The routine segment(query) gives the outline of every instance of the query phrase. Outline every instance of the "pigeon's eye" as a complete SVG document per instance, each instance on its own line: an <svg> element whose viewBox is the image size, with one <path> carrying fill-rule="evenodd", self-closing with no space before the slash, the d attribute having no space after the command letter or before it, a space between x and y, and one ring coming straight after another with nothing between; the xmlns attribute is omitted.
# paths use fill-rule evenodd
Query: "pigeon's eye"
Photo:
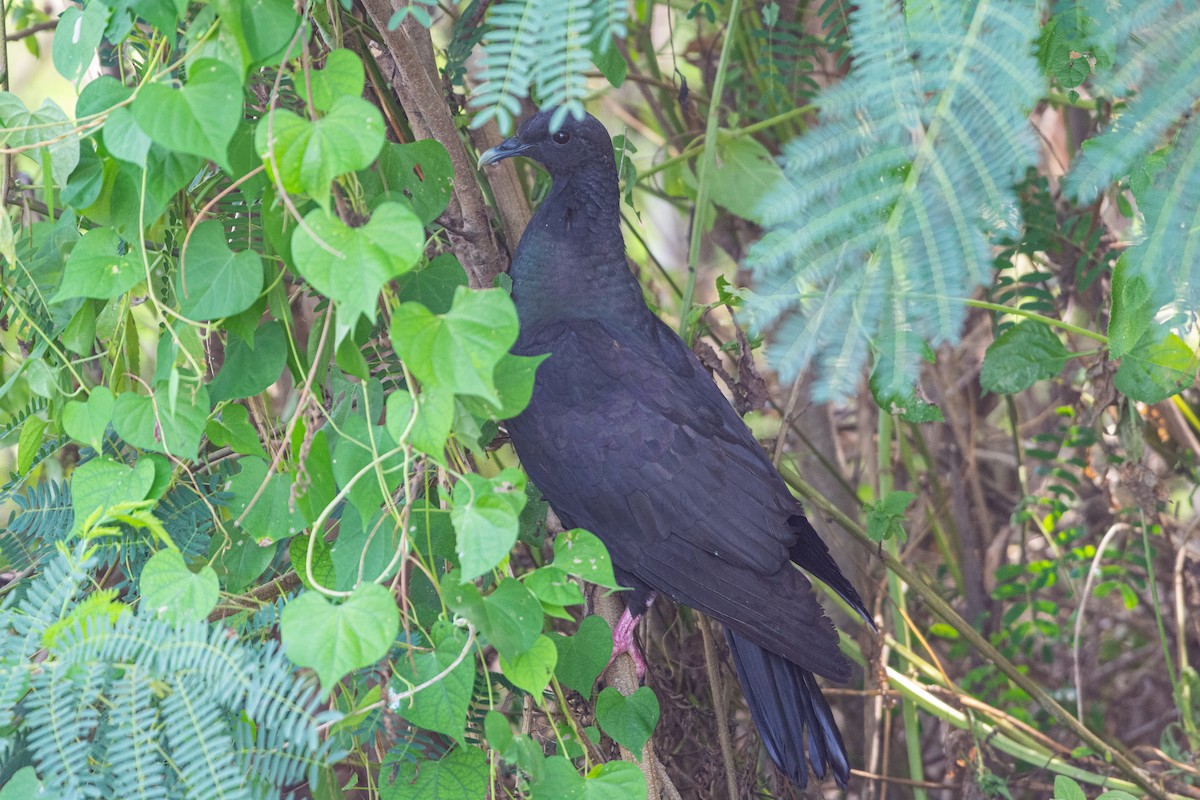
<svg viewBox="0 0 1200 800"><path fill-rule="evenodd" d="M569 133L564 130L558 130L552 137L554 142L560 145L566 144L571 138Z"/></svg>

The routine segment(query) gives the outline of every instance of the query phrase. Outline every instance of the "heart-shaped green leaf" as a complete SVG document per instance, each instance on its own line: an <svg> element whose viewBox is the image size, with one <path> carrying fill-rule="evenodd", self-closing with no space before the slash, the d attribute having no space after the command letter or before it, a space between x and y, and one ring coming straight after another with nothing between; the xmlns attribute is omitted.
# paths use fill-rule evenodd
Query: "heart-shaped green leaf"
<svg viewBox="0 0 1200 800"><path fill-rule="evenodd" d="M431 652L415 654L411 660L416 669L410 669L408 658L397 661L397 676L403 676L408 683L394 682L397 693L428 682L441 675L439 679L406 700L402 700L393 711L416 727L443 733L465 745L464 730L474 684L475 672L471 657L461 658L467 639L465 631L440 620L431 632L436 648ZM441 674L457 661L457 665L446 674Z"/></svg>
<svg viewBox="0 0 1200 800"><path fill-rule="evenodd" d="M1195 379L1200 358L1183 340L1173 333L1168 333L1159 325L1150 328L1138 343L1121 358L1121 362L1114 378L1114 386L1131 399L1147 403L1155 403L1177 394L1192 385Z"/></svg>
<svg viewBox="0 0 1200 800"><path fill-rule="evenodd" d="M219 580L213 568L205 563L197 573L190 570L179 552L172 550L160 550L147 561L140 576L141 603L143 607L154 610L169 621L178 622L198 621L204 619L216 605L219 595Z"/></svg>
<svg viewBox="0 0 1200 800"><path fill-rule="evenodd" d="M102 2L89 3L83 10L69 5L59 19L52 42L52 60L59 73L69 81L77 81L94 59L111 12Z"/></svg>
<svg viewBox="0 0 1200 800"><path fill-rule="evenodd" d="M643 685L627 698L613 687L607 687L598 696L596 704L596 719L601 728L615 741L639 757L645 744L650 738L659 719L660 711L658 700L652 689Z"/></svg>
<svg viewBox="0 0 1200 800"><path fill-rule="evenodd" d="M467 474L454 488L451 518L458 536L457 545L463 580L471 580L493 568L507 555L517 540L519 529L519 514L526 500L524 475L510 467L491 480L475 474Z"/></svg>
<svg viewBox="0 0 1200 800"><path fill-rule="evenodd" d="M101 443L108 426L111 421L115 398L109 387L100 385L93 388L86 401L69 401L64 407L62 420L65 431L73 440L90 446L98 452L101 448Z"/></svg>
<svg viewBox="0 0 1200 800"><path fill-rule="evenodd" d="M247 408L239 404L230 404L223 408L219 417L209 420L206 426L206 434L211 442L218 446L228 446L236 453L266 458L267 454L254 427L250 421Z"/></svg>
<svg viewBox="0 0 1200 800"><path fill-rule="evenodd" d="M444 462L444 449L453 424L455 408L453 393L433 386L424 387L416 397L403 390L394 390L387 398L387 429L395 441L400 442L402 438L419 451L425 453L440 462ZM415 404L416 418L413 418Z"/></svg>
<svg viewBox="0 0 1200 800"><path fill-rule="evenodd" d="M529 649L510 660L500 656L500 663L503 674L515 685L537 698L548 684L553 674L557 658L557 651L553 642L546 635L540 635Z"/></svg>
<svg viewBox="0 0 1200 800"><path fill-rule="evenodd" d="M235 253L230 249L221 223L213 220L200 223L192 234L176 277L176 292L182 313L193 320L206 321L233 315L250 307L262 289L263 274L261 257L251 249Z"/></svg>
<svg viewBox="0 0 1200 800"><path fill-rule="evenodd" d="M543 614L535 597L517 580L505 577L491 594L482 597L473 583L460 584L448 591L449 582L444 582L445 601L450 608L472 622L487 641L493 645L502 656L514 659L534 645L543 629Z"/></svg>
<svg viewBox="0 0 1200 800"><path fill-rule="evenodd" d="M328 691L344 676L355 670L372 665L385 656L393 643L399 630L399 613L394 599L388 589L373 583L359 584L348 599L336 605L314 592L307 592L286 604L281 615L281 636L288 657L299 666L312 668L317 674L323 688Z"/></svg>
<svg viewBox="0 0 1200 800"><path fill-rule="evenodd" d="M189 69L187 86L177 89L161 84L151 84L143 87L131 106L139 127L155 142L171 150L200 156L221 164L227 162L227 148L242 116L242 82L233 67L212 59L198 59Z"/></svg>
<svg viewBox="0 0 1200 800"><path fill-rule="evenodd" d="M596 615L590 615L582 620L576 633L570 637L555 635L552 639L559 653L555 673L559 682L589 698L595 682L610 660L613 647L611 628L604 619Z"/></svg>
<svg viewBox="0 0 1200 800"><path fill-rule="evenodd" d="M228 337L225 353L225 362L221 370L208 386L214 401L251 397L264 391L279 379L286 365L287 351L287 336L282 324L277 319L265 323L254 332L253 344L248 344L239 337Z"/></svg>
<svg viewBox="0 0 1200 800"><path fill-rule="evenodd" d="M116 397L113 409L113 427L119 436L134 446L185 460L196 458L210 408L208 390L203 384L181 390L172 405L169 383L165 381L155 385L154 396L145 396L128 391Z"/></svg>
<svg viewBox="0 0 1200 800"><path fill-rule="evenodd" d="M338 325L347 329L361 316L373 321L376 315L376 302L380 291L386 282L410 269L420 256L424 245L424 232L420 222L409 208L397 203L385 203L377 208L369 221L359 228L352 228L318 208L305 217L305 226L297 226L292 238L292 253L294 266L312 286L339 304Z"/></svg>
<svg viewBox="0 0 1200 800"><path fill-rule="evenodd" d="M582 604L584 600L583 592L578 583L571 580L567 573L552 565L547 565L527 574L524 583L543 604L557 606Z"/></svg>
<svg viewBox="0 0 1200 800"><path fill-rule="evenodd" d="M281 540L292 536L304 529L306 521L298 511L291 510L291 479L287 474L276 473L267 478L267 463L261 458L244 458L239 460L240 471L229 480L229 490L232 494L230 508L238 519L243 530L261 544Z"/></svg>
<svg viewBox="0 0 1200 800"><path fill-rule="evenodd" d="M401 760L394 780L388 779L382 790L382 800L458 800L462 798L482 798L487 795L489 772L487 759L483 752L476 747L460 746L437 761L425 760L415 761Z"/></svg>
<svg viewBox="0 0 1200 800"><path fill-rule="evenodd" d="M120 252L121 240L111 228L95 228L85 233L67 258L60 287L52 302L56 302L79 297L110 299L120 296L146 278L142 261L130 251Z"/></svg>
<svg viewBox="0 0 1200 800"><path fill-rule="evenodd" d="M324 66L319 70L312 71L309 81L313 106L319 111L328 112L340 97L361 97L365 84L365 76L362 63L357 54L347 49L336 49L327 54Z"/></svg>
<svg viewBox="0 0 1200 800"><path fill-rule="evenodd" d="M374 161L385 141L383 119L378 109L356 95L337 97L325 116L312 122L286 110L278 110L258 123L255 135L255 146L264 163L288 192L304 192L328 210L331 182L341 174L366 168Z"/></svg>
<svg viewBox="0 0 1200 800"><path fill-rule="evenodd" d="M393 345L414 375L421 381L461 394L476 396L498 406L500 401L493 379L496 366L507 354L510 347L515 343L519 325L514 306L508 295L500 290L473 291L463 286L456 290L450 312L435 316L425 306L415 303L403 303L395 311L390 331Z"/></svg>
<svg viewBox="0 0 1200 800"><path fill-rule="evenodd" d="M6 92L0 92L0 143L8 147L28 147L47 150L51 163L51 174L55 183L60 186L66 186L70 175L80 161L80 137L75 125L52 99L46 98L37 111L29 111L18 96Z"/></svg>
<svg viewBox="0 0 1200 800"><path fill-rule="evenodd" d="M147 497L154 483L156 469L148 459L142 459L132 468L107 458L95 458L75 468L72 478L72 503L76 528L81 526L88 516L100 508L109 508L118 504L143 500Z"/></svg>
<svg viewBox="0 0 1200 800"><path fill-rule="evenodd" d="M414 210L425 224L432 222L446 209L452 192L454 172L451 160L444 146L434 138L408 143L388 143L379 157L377 167L386 184L380 189L385 189L390 193L401 193L409 199Z"/></svg>

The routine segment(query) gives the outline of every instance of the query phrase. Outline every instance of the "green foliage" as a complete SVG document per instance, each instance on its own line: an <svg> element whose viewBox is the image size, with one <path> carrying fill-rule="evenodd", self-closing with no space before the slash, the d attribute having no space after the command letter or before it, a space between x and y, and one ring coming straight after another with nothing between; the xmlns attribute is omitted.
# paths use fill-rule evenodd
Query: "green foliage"
<svg viewBox="0 0 1200 800"><path fill-rule="evenodd" d="M16 600L0 611L0 629L7 642L0 660L1 758L30 758L49 789L64 796L161 797L254 797L312 775L330 750L317 734L317 726L327 718L310 683L295 677L288 662L277 649L244 643L204 621L173 625L109 599L99 605L80 593L95 562L81 546L72 553L64 548Z"/></svg>
<svg viewBox="0 0 1200 800"><path fill-rule="evenodd" d="M581 116L587 87L585 73L590 67L593 44L601 52L615 48L612 37L623 37L626 32L626 2L622 0L502 0L491 5L488 14L489 31L484 34L483 62L480 78L482 85L472 93L472 105L479 110L472 125L479 126L494 118L502 132L510 133L520 112L520 100L531 96L541 106L559 106L561 111L551 126L559 125L566 112Z"/></svg>
<svg viewBox="0 0 1200 800"><path fill-rule="evenodd" d="M915 377L922 342L954 341L963 318L962 298L984 279L989 258L981 213L1002 211L1016 202L1009 187L1033 159L1033 142L1023 118L1040 93L1035 61L1024 53L1034 35L1033 14L1002 3L980 2L960 20L924 7L902 17L894 3L859 5L850 22L854 67L850 76L817 99L823 123L785 148L783 163L788 181L762 200L762 213L767 232L749 256L758 286L749 306L758 328L774 330L768 354L787 381L812 364L819 375L818 397L838 397L851 392L869 355L894 364L885 394L907 391Z"/></svg>
<svg viewBox="0 0 1200 800"><path fill-rule="evenodd" d="M846 397L871 362L870 389L906 467L858 496L879 498L859 511L874 542L904 542L908 564L936 539L939 594L983 580L965 606L993 615L982 623L998 660L1039 676L1058 698L1078 689L1044 674L1071 647L1084 581L1094 575L1090 600L1146 615L1171 604L1154 602L1159 485L1143 487L1130 508L1104 522L1144 534L1100 546L1094 519L1130 499L1112 490L1151 445L1172 470L1195 473L1195 457L1173 451L1161 408L1140 407L1174 397L1183 420L1194 419L1197 13L1164 0L1142 4L1060 0L1040 27L1032 4L745 6L735 19L725 2L630 7L620 0L502 0L449 13L425 2L390 15L393 31L409 16L435 31L428 44L451 92L467 89L465 63L482 40L481 86L414 108L391 61L362 41L385 41L348 1L298 10L289 0L96 0L66 9L49 44L51 61L78 96L34 105L0 92L0 141L10 159L0 237L0 435L13 450L0 532L0 799L48 795L109 797L643 798L648 790L636 765L612 759L618 744L639 754L651 735L668 739L659 757L704 753L704 731L684 715L709 690L673 667L662 704L648 687L627 698L596 684L611 655L611 629L585 613L583 582L618 590L608 552L593 534L573 529L546 543L546 503L517 469L501 421L522 412L541 360L510 355L519 324L503 278L481 290L480 262L502 263L486 224L463 218L471 174L455 174L453 128L491 121L508 130L524 99L581 111L591 92L633 80L654 107L608 94L630 122L613 142L627 207L641 208L645 192L682 207L702 193L713 202L693 216L699 229L755 273L757 295L718 276L716 301L677 310L688 327L751 311L789 381L806 364L818 370L817 397ZM998 729L973 728L980 789L1002 795L1021 778L990 771L1008 719L1055 727L1030 687L980 660L968 625L930 627L950 656L941 663L966 691L1003 709ZM1072 140L1035 166L1029 112L1051 129L1055 113L1087 122L1070 130L1101 130L1072 164ZM954 384L916 381L924 362L941 371L965 320L995 334L976 381L980 338ZM1183 763L1200 741L1194 726L1195 671L1184 662L1171 678L1181 722L1161 742ZM1095 632L1100 664L1156 642L1135 626ZM995 573L963 575L968 539L958 524L996 535L976 544ZM920 667L918 647L870 669L923 670L918 696L942 669ZM11 34L49 19L35 4L7 4ZM968 315L964 299L989 277L993 315ZM760 338L724 346L743 379ZM1103 698L1083 681L1092 730L1105 730ZM736 737L737 769L757 759L753 737ZM663 653L692 627L670 625ZM695 138L705 116L715 119L716 137ZM1069 762L1034 752L1037 769ZM698 186L694 158L713 157ZM932 713L959 725L940 698Z"/></svg>

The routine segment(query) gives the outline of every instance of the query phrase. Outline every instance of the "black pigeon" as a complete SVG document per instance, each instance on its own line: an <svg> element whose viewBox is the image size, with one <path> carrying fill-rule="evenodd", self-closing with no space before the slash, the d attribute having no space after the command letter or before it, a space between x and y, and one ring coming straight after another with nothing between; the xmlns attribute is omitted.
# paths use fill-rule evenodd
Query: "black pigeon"
<svg viewBox="0 0 1200 800"><path fill-rule="evenodd" d="M551 109L530 117L515 136L481 155L481 166L520 154L534 159L548 168L553 186L526 229L512 261L513 296L520 320L517 355L551 354L538 370L529 408L506 424L523 466L566 526L589 529L606 543L621 584L628 587L626 616L614 633L614 654L632 643L633 626L659 592L721 621L752 716L774 762L800 788L807 784L806 750L815 775L823 780L828 770L843 789L850 775L845 746L813 673L841 683L851 678L851 666L838 650L838 636L798 566L826 583L869 621L871 617L757 441L684 342L647 308L640 285L627 267L620 224L618 180L610 137L598 119L566 115L560 128L551 133Z"/></svg>

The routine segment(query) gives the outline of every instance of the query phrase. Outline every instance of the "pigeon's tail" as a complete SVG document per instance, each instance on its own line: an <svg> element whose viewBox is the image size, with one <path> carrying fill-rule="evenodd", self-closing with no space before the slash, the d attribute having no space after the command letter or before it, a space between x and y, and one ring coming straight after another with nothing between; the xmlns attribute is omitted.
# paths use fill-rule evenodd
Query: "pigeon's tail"
<svg viewBox="0 0 1200 800"><path fill-rule="evenodd" d="M829 706L821 693L812 673L726 628L726 637L752 717L770 756L782 772L801 790L806 786L808 778L805 743L807 739L808 761L818 779L824 779L828 768L840 787L845 788L849 778L849 765L845 747Z"/></svg>

